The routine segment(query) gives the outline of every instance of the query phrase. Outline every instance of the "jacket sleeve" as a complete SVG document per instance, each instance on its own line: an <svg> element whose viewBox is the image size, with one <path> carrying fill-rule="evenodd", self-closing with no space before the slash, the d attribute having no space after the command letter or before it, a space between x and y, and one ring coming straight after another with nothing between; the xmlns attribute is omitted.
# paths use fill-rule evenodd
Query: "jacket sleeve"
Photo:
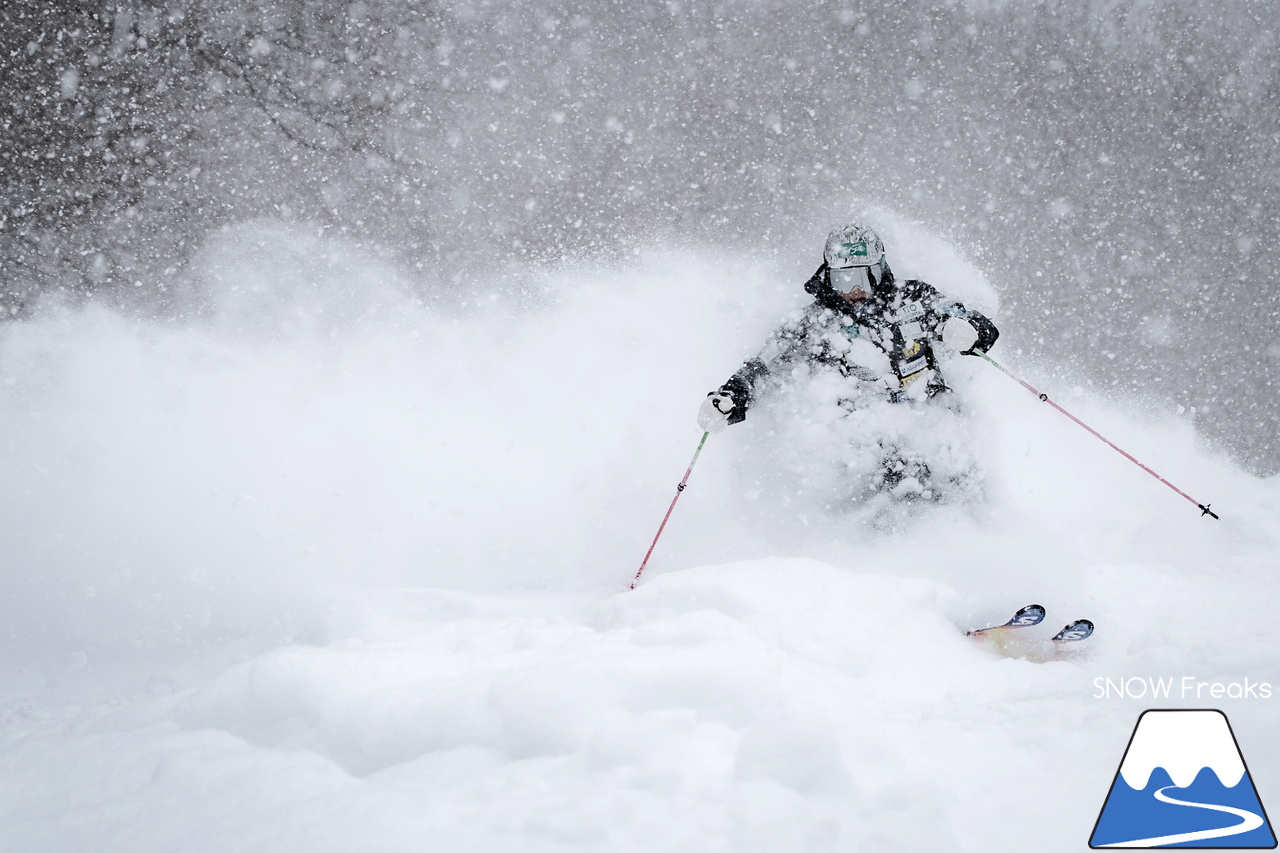
<svg viewBox="0 0 1280 853"><path fill-rule="evenodd" d="M779 368L792 362L804 349L813 320L814 310L823 310L814 303L802 314L786 322L773 332L758 355L745 362L718 390L731 395L734 401L734 407L727 418L730 425L742 422L748 410L754 402L761 382Z"/></svg>
<svg viewBox="0 0 1280 853"><path fill-rule="evenodd" d="M755 385L759 380L768 374L768 366L757 357L749 360L719 388L719 392L729 394L735 403L727 418L729 426L744 421L747 409L754 403Z"/></svg>
<svg viewBox="0 0 1280 853"><path fill-rule="evenodd" d="M979 336L978 342L974 345L974 349L984 352L988 351L996 342L999 336L999 331L993 322L983 314L975 311L968 311L965 318L971 322L977 331Z"/></svg>

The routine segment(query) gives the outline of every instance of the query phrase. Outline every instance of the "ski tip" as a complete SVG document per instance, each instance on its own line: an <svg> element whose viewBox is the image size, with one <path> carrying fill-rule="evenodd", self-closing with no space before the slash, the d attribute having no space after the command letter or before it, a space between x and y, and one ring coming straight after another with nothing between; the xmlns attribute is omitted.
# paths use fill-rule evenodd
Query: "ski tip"
<svg viewBox="0 0 1280 853"><path fill-rule="evenodd" d="M1045 618L1046 610L1042 605L1032 604L1019 609L1010 620L1002 625L965 631L965 636L979 636L989 632L1001 632L1006 629L1036 626Z"/></svg>
<svg viewBox="0 0 1280 853"><path fill-rule="evenodd" d="M1038 624L1045 618L1046 610L1043 606L1036 604L1031 604L1020 609L1006 625L1009 627L1025 627Z"/></svg>
<svg viewBox="0 0 1280 853"><path fill-rule="evenodd" d="M1091 636L1094 631L1094 625L1090 620L1084 619L1079 619L1067 625L1056 635L1051 639L1055 642L1071 642L1083 640Z"/></svg>

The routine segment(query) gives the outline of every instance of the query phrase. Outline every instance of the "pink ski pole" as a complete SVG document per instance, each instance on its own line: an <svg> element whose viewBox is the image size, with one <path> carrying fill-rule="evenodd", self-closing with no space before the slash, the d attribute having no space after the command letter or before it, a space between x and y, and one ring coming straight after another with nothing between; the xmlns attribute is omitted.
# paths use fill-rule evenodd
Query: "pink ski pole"
<svg viewBox="0 0 1280 853"><path fill-rule="evenodd" d="M686 487L687 482L695 464L707 439L709 432L704 432L687 470L677 487L676 493L641 564L629 588L634 589L658 541L680 495Z"/></svg>

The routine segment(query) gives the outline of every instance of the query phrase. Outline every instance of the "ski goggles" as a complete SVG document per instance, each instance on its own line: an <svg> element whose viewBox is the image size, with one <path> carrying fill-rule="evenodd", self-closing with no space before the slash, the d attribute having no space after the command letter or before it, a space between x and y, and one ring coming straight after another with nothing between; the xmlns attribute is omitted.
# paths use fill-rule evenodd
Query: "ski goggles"
<svg viewBox="0 0 1280 853"><path fill-rule="evenodd" d="M867 266L853 266L841 268L829 268L829 274L830 282L833 289L840 294L847 295L858 289L867 291L872 287L880 284L883 278L885 266L884 258L882 258L874 264Z"/></svg>

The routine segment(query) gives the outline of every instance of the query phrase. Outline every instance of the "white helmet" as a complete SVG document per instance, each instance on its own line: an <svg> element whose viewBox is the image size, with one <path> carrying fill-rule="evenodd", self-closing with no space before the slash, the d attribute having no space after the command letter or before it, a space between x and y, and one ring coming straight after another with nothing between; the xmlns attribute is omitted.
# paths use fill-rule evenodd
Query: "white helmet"
<svg viewBox="0 0 1280 853"><path fill-rule="evenodd" d="M839 293L849 293L859 287L865 289L870 285L878 285L882 281L886 266L884 244L874 230L869 227L857 224L851 224L831 231L827 239L824 252L824 258L828 267L831 286Z"/></svg>

